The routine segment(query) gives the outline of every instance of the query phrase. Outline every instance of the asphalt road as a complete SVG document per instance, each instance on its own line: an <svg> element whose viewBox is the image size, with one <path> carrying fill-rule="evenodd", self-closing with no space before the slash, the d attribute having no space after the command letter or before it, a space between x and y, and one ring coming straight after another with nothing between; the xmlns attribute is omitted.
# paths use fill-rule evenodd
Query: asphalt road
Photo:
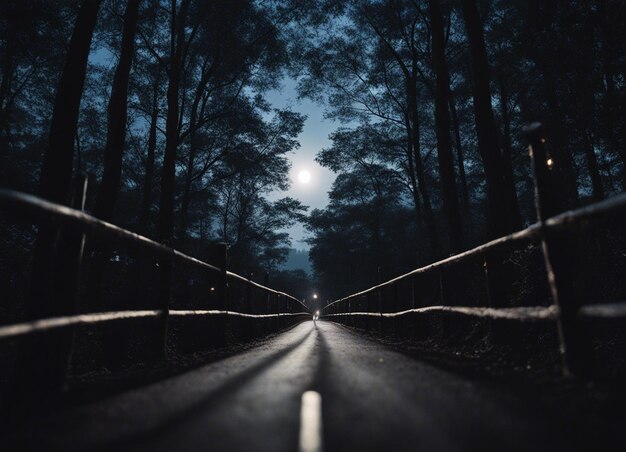
<svg viewBox="0 0 626 452"><path fill-rule="evenodd" d="M101 450L192 451L217 450L240 451L298 451L301 397L305 391L314 390L321 395L324 451L401 451L572 450L609 447L611 438L595 426L586 424L585 414L560 413L558 409L547 409L540 401L509 391L494 388L488 382L467 378L404 355L333 323L307 321L244 352L175 377L37 419L14 447L20 450ZM595 444L599 437L605 445Z"/></svg>

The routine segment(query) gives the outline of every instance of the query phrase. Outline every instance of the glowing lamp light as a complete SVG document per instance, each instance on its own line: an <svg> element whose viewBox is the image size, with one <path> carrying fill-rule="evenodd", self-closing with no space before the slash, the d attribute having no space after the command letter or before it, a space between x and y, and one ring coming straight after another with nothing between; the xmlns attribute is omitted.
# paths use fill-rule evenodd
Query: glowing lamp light
<svg viewBox="0 0 626 452"><path fill-rule="evenodd" d="M553 167L554 163L553 159L552 158L548 158L546 162L547 165L550 170Z"/></svg>
<svg viewBox="0 0 626 452"><path fill-rule="evenodd" d="M317 294L313 294L313 298L316 299L318 298Z"/></svg>

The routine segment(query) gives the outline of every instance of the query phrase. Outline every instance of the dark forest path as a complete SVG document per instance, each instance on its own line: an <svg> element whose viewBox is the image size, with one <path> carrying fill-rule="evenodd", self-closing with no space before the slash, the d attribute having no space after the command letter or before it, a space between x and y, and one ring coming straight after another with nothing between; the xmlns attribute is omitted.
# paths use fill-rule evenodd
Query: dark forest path
<svg viewBox="0 0 626 452"><path fill-rule="evenodd" d="M58 414L43 416L31 425L31 431L20 434L19 449L56 450L192 450L289 451L298 449L301 395L308 390L320 392L322 401L323 444L326 451L401 450L437 451L472 450L570 450L611 444L612 432L620 428L605 420L601 431L594 426L593 413L559 412L524 394L494 388L489 382L464 377L404 355L333 323L307 321L242 353L165 380L95 402L69 408Z"/></svg>

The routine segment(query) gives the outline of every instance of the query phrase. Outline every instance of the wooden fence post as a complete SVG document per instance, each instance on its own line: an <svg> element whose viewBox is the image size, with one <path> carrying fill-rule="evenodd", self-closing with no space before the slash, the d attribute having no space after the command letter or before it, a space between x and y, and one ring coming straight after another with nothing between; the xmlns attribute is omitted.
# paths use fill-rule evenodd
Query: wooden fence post
<svg viewBox="0 0 626 452"><path fill-rule="evenodd" d="M483 263L483 269L485 281L485 286L487 302L487 306L497 308L505 306L506 294L505 283L508 276L502 267L504 262L503 253L498 250L485 251ZM500 344L504 342L507 337L508 328L502 322L494 319L486 319L486 323L488 334L494 344Z"/></svg>
<svg viewBox="0 0 626 452"><path fill-rule="evenodd" d="M445 272L446 268L443 266L439 266L439 287L440 303L443 307L448 305L447 299L449 298L445 279ZM445 341L450 334L450 318L448 313L441 313L441 329L442 341Z"/></svg>
<svg viewBox="0 0 626 452"><path fill-rule="evenodd" d="M267 292L266 299L266 304L264 313L267 314L269 313L270 305L270 299L271 295L270 292ZM267 287L269 287L269 272L266 271L264 275L264 280L263 285Z"/></svg>
<svg viewBox="0 0 626 452"><path fill-rule="evenodd" d="M225 242L216 243L218 259L217 265L220 269L220 275L217 290L217 309L224 310L228 309L227 300L227 289L228 285L227 274L227 269L228 247Z"/></svg>
<svg viewBox="0 0 626 452"><path fill-rule="evenodd" d="M46 240L54 240L54 244L40 261L35 263L32 280L33 292L28 308L28 314L31 320L42 318L76 314L77 309L78 291L85 236L81 230L71 225L59 226L44 224L39 227L49 229ZM43 335L24 336L20 344L14 389L8 397L9 410L16 419L27 416L31 407L41 402L42 398L60 392L65 385L67 369L71 355L74 329L70 328ZM87 175L80 173L74 181L72 196L69 205L78 210L84 210L87 185ZM43 246L50 246L46 242Z"/></svg>
<svg viewBox="0 0 626 452"><path fill-rule="evenodd" d="M252 312L252 286L250 283L252 280L253 274L252 272L248 272L248 282L246 285L245 312L250 313Z"/></svg>
<svg viewBox="0 0 626 452"><path fill-rule="evenodd" d="M58 266L53 270L57 275L54 282L52 301L58 305L58 311L64 315L76 314L78 306L78 296L85 241L85 233L74 227L66 226L62 228L56 252ZM56 381L59 388L63 387L65 383L67 370L72 353L74 332L74 328L59 333L59 361L58 374ZM73 192L71 202L71 207L84 212L87 191L88 179L86 173L79 173L74 180Z"/></svg>
<svg viewBox="0 0 626 452"><path fill-rule="evenodd" d="M566 376L574 375L583 376L590 370L590 351L585 341L578 315L579 307L573 284L574 272L573 263L572 242L565 231L557 231L546 228L544 222L550 217L559 213L558 191L551 173L554 166L559 164L547 153L545 130L539 122L526 127L524 131L528 140L535 187L535 203L538 220L541 226L542 247L548 282L553 302L558 308L557 322L560 344L560 350L563 362L563 371Z"/></svg>
<svg viewBox="0 0 626 452"><path fill-rule="evenodd" d="M485 252L483 264L486 285L488 306L493 307L503 307L506 305L507 295L506 286L510 281L510 276L503 267L505 262L505 251L498 249L492 249Z"/></svg>
<svg viewBox="0 0 626 452"><path fill-rule="evenodd" d="M397 312L399 308L399 297L398 284L401 284L401 282L397 282L393 284L393 306L392 310L393 312ZM392 321L393 331L395 335L399 335L399 325L398 327L399 322L399 318L397 317L393 317Z"/></svg>
<svg viewBox="0 0 626 452"><path fill-rule="evenodd" d="M445 287L444 274L444 267L440 265L439 270L439 289L440 301L440 305L445 306L447 305L446 300L447 299Z"/></svg>
<svg viewBox="0 0 626 452"><path fill-rule="evenodd" d="M157 301L157 309L161 310L162 314L157 320L157 331L158 339L155 343L154 356L156 360L163 361L167 359L167 343L170 299L173 279L173 263L171 259L159 262L159 289Z"/></svg>
<svg viewBox="0 0 626 452"><path fill-rule="evenodd" d="M378 312L382 314L382 295L381 288L377 288L378 304ZM380 285L382 281L381 267L379 265L377 268L377 285Z"/></svg>

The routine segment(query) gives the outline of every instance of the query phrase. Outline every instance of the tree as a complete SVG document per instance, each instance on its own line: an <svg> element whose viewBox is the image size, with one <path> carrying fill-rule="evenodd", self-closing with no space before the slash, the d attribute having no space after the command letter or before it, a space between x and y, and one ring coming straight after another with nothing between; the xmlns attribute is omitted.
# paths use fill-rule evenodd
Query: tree
<svg viewBox="0 0 626 452"><path fill-rule="evenodd" d="M450 123L448 107L450 95L449 91L450 83L445 54L445 41L442 14L438 0L428 0L428 11L430 19L432 50L432 61L433 69L436 75L435 88L435 127L436 131L440 181L442 189L444 209L447 216L451 251L455 252L461 250L463 246L463 237L455 174L451 149L450 128Z"/></svg>
<svg viewBox="0 0 626 452"><path fill-rule="evenodd" d="M107 113L107 135L104 153L104 169L93 211L94 215L107 221L111 220L120 183L127 124L128 87L131 67L134 51L134 46L139 10L140 0L128 0L123 20L122 38L120 48L120 57L115 73Z"/></svg>
<svg viewBox="0 0 626 452"><path fill-rule="evenodd" d="M492 99L490 89L489 67L481 23L476 2L472 0L462 0L462 7L470 48L471 54L474 109L478 142L485 172L487 199L487 237L491 239L507 234L521 226L517 197L510 167L504 163L504 152L500 140L492 109Z"/></svg>
<svg viewBox="0 0 626 452"><path fill-rule="evenodd" d="M414 256L406 243L411 240L411 212L401 194L404 190L395 175L382 165L372 164L356 167L350 172L341 173L335 181L329 194L330 200L328 207L322 210L315 209L311 214L307 226L314 236L307 241L311 245L310 258L322 292L335 294L339 296L371 285L376 279L380 267L384 275L389 276L408 269L414 262Z"/></svg>

